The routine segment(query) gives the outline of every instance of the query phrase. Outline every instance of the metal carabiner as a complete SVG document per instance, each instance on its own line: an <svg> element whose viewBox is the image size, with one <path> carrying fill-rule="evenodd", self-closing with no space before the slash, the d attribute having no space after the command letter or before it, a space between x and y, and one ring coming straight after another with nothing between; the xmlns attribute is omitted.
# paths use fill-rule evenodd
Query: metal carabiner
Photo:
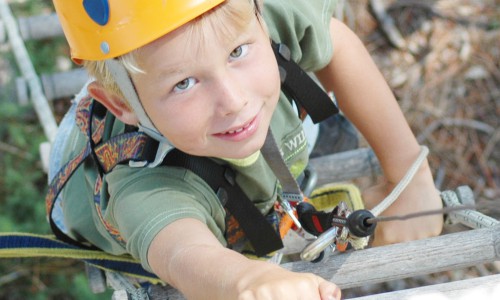
<svg viewBox="0 0 500 300"><path fill-rule="evenodd" d="M328 246L332 245L337 237L338 227L333 226L322 234L315 240L307 246L303 250L300 255L300 257L303 261L307 261L311 262L318 258L321 254Z"/></svg>
<svg viewBox="0 0 500 300"><path fill-rule="evenodd" d="M339 242L342 244L339 248L340 251L347 246L348 240L347 240L349 232L347 227L339 223L346 223L344 222L335 222L334 220L344 220L349 214L349 210L345 202L343 201L339 203L334 217L330 228L317 237L317 239L312 242L302 251L300 256L302 260L307 261L313 261L318 258L321 254L327 247Z"/></svg>

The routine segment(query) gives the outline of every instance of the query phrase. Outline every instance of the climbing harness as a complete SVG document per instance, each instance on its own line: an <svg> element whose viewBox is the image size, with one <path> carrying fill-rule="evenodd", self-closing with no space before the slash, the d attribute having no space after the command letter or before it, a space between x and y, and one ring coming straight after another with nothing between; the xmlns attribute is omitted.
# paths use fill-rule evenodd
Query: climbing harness
<svg viewBox="0 0 500 300"><path fill-rule="evenodd" d="M102 186L102 176L108 173L117 165L131 160L138 161L146 161L151 160L155 152L150 150L157 146L158 142L142 132L129 132L116 136L105 142L101 141L104 118L102 114L104 107L99 103L88 98L80 101L77 115L89 118L80 118L78 123L81 129L89 135L89 143L74 159L69 162L58 172L49 186L49 191L46 198L46 207L52 229L58 238L68 243L75 245L74 241L63 233L56 225L51 217L54 206L55 200L67 181L78 167L84 162L87 157L92 157L99 171L95 187L94 202L101 222L115 241L125 247L124 241L117 229L103 219L101 210L100 197ZM228 167L218 164L209 158L197 157L186 154L175 149L168 153L163 162L164 165L182 167L190 170L202 178L214 191L218 196L220 201L237 220L255 249L257 255L261 256L283 247L281 240L272 227L235 182L233 171ZM92 134L92 123L97 124L98 130ZM96 115L95 120L92 115Z"/></svg>

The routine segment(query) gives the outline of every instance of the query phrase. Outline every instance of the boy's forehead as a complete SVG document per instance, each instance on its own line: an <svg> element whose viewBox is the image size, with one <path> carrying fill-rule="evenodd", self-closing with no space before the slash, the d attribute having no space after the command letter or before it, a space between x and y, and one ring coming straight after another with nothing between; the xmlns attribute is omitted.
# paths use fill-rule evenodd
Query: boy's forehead
<svg viewBox="0 0 500 300"><path fill-rule="evenodd" d="M139 56L149 55L161 48L167 48L173 51L178 51L182 52L194 49L202 50L214 43L223 44L231 43L237 40L243 39L252 34L255 29L254 27L258 22L257 18L251 11L246 15L239 15L229 16L226 14L221 14L222 18L213 14L210 18L202 19L196 19L191 21L147 44L138 51Z"/></svg>
<svg viewBox="0 0 500 300"><path fill-rule="evenodd" d="M186 75L186 73L195 72L210 65L211 61L211 57L215 57L217 53L229 54L232 50L241 44L246 43L257 35L263 34L267 35L260 26L256 18L250 21L245 28L237 28L234 33L228 34L223 34L219 29L212 26L208 26L202 30L194 30L189 24L179 28L146 45L137 51L136 58L139 66L146 73L156 76L158 80L167 77L178 74Z"/></svg>

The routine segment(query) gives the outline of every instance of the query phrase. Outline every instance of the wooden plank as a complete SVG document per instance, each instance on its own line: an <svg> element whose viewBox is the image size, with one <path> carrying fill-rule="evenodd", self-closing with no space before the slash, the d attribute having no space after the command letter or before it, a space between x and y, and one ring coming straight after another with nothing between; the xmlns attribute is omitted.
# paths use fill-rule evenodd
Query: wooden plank
<svg viewBox="0 0 500 300"><path fill-rule="evenodd" d="M151 300L181 300L186 299L183 295L176 290L169 286L164 287L160 286L151 286L148 291L148 294Z"/></svg>
<svg viewBox="0 0 500 300"><path fill-rule="evenodd" d="M71 97L71 99L74 95L78 94L89 79L89 76L86 70L82 68L79 68L61 72L49 74L42 74L40 77L42 84L43 89L47 99L52 100L60 98Z"/></svg>
<svg viewBox="0 0 500 300"><path fill-rule="evenodd" d="M18 18L18 24L21 36L23 40L36 40L52 38L56 37L63 36L63 31L56 13L52 13L48 14L44 14Z"/></svg>
<svg viewBox="0 0 500 300"><path fill-rule="evenodd" d="M58 37L63 35L63 31L58 18L54 12L49 14L44 14L25 17L20 17L17 19L15 19L20 32L20 36L23 41L44 39ZM0 43L3 43L7 41L7 36L5 27L0 23Z"/></svg>
<svg viewBox="0 0 500 300"><path fill-rule="evenodd" d="M328 183L345 181L364 176L372 176L382 173L377 158L370 148L361 148L353 150L311 159L310 161L310 165L317 173L318 177L318 181L317 185L320 186Z"/></svg>
<svg viewBox="0 0 500 300"><path fill-rule="evenodd" d="M494 227L460 232L427 239L351 252L328 257L320 263L314 264L303 262L296 262L282 265L288 269L297 272L312 272L337 284L342 288L349 288L363 285L383 282L442 271L456 269L499 260L500 256L500 224Z"/></svg>
<svg viewBox="0 0 500 300"><path fill-rule="evenodd" d="M64 98L71 98L76 94L80 92L82 88L88 80L89 76L86 70L81 68L73 69L67 71L51 73L41 74L40 78L44 94L48 101ZM28 82L22 77L18 77L16 80L16 84L17 100L21 103L28 103Z"/></svg>
<svg viewBox="0 0 500 300"><path fill-rule="evenodd" d="M106 280L105 271L102 270L98 268L87 263L85 263L85 272L87 277L90 290L95 294L97 294L105 292L107 288Z"/></svg>
<svg viewBox="0 0 500 300"><path fill-rule="evenodd" d="M284 268L297 272L310 272L336 283L340 288L349 288L432 273L448 270L458 269L494 261L500 260L500 224L492 227L450 234L432 238L404 243L338 254L327 257L319 263L297 262L282 264ZM153 300L171 299L183 299L181 295L170 287L153 286L150 291Z"/></svg>
<svg viewBox="0 0 500 300"><path fill-rule="evenodd" d="M474 299L489 300L500 299L500 274L492 275L464 280L415 288L398 291L353 298L348 298L352 300L398 300L411 299L415 300L436 299L452 299L459 300Z"/></svg>

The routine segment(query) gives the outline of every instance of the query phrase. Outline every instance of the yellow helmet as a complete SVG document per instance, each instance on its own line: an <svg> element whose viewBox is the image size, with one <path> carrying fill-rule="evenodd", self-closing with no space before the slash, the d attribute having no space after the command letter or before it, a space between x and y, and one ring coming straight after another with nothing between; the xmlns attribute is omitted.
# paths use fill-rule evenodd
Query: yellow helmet
<svg viewBox="0 0 500 300"><path fill-rule="evenodd" d="M82 0L53 0L55 8L60 20L64 32L71 49L71 56L74 61L78 62L82 60L103 60L119 56L145 45L185 24L225 1L226 0Z"/></svg>

